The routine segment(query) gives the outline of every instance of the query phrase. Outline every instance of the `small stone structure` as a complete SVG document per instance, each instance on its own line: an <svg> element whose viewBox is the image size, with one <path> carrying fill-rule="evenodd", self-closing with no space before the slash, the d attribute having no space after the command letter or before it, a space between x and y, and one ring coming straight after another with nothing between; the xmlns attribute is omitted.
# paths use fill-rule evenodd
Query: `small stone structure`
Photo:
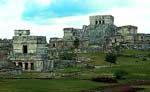
<svg viewBox="0 0 150 92"><path fill-rule="evenodd" d="M10 75L17 75L22 74L22 70L18 67L14 67L13 68L11 67L7 67L9 68L4 68L0 69L0 78L1 76Z"/></svg>
<svg viewBox="0 0 150 92"><path fill-rule="evenodd" d="M108 24L114 24L114 17L111 15L93 15L95 16L90 16L89 20L90 18L90 25L95 25Z"/></svg>
<svg viewBox="0 0 150 92"><path fill-rule="evenodd" d="M12 41L13 47L13 48L12 52L10 56L10 61L14 62L16 66L20 66L21 67L23 71L41 71L48 70L50 66L48 65L50 65L50 61L48 59L48 53L47 49L48 50L47 46L46 37L44 36L30 36L30 30L15 30L15 37L14 35Z"/></svg>

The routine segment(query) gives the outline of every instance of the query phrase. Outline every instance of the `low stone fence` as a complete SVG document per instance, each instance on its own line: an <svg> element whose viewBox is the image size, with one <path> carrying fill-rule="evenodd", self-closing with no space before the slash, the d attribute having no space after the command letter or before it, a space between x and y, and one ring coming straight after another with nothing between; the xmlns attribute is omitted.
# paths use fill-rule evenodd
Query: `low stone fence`
<svg viewBox="0 0 150 92"><path fill-rule="evenodd" d="M71 67L75 66L76 62L75 60L56 60L58 61L54 61L54 67L57 68L64 68Z"/></svg>
<svg viewBox="0 0 150 92"><path fill-rule="evenodd" d="M0 69L0 75L17 75L22 74L22 70L19 68L2 68L4 69Z"/></svg>

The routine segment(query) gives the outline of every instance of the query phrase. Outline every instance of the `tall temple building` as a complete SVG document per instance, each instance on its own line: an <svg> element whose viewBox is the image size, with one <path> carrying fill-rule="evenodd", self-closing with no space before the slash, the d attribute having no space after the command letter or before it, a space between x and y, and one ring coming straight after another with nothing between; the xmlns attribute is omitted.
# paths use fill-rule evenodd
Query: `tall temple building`
<svg viewBox="0 0 150 92"><path fill-rule="evenodd" d="M117 28L114 24L114 17L110 15L97 15L95 16L90 16L90 24L88 26L84 26L83 28L84 32L84 38L85 38L89 39L89 43L90 45L105 46L109 44L110 38L112 36L115 34L116 34L117 30Z"/></svg>

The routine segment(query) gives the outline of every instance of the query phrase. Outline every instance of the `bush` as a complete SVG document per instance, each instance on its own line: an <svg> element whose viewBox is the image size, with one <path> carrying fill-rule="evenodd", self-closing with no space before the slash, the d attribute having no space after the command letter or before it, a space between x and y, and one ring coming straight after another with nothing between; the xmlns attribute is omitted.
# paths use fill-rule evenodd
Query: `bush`
<svg viewBox="0 0 150 92"><path fill-rule="evenodd" d="M147 61L147 58L143 57L145 58L142 58L142 61Z"/></svg>
<svg viewBox="0 0 150 92"><path fill-rule="evenodd" d="M113 76L114 75L116 79L123 79L124 76L128 74L126 71L122 70L116 70L113 72Z"/></svg>
<svg viewBox="0 0 150 92"><path fill-rule="evenodd" d="M111 53L107 54L105 57L105 61L107 61L107 62L116 64L117 56L115 54Z"/></svg>
<svg viewBox="0 0 150 92"><path fill-rule="evenodd" d="M60 53L60 57L59 55L60 59L65 60L75 60L77 56L77 54L73 52L71 53L65 52L61 54Z"/></svg>

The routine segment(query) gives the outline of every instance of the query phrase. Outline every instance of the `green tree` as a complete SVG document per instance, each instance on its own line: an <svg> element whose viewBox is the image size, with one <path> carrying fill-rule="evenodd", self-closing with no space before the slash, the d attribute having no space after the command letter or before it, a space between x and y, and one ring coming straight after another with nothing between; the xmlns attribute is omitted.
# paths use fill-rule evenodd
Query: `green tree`
<svg viewBox="0 0 150 92"><path fill-rule="evenodd" d="M116 55L112 53L108 53L105 57L105 61L109 62L110 63L116 64L117 56Z"/></svg>

